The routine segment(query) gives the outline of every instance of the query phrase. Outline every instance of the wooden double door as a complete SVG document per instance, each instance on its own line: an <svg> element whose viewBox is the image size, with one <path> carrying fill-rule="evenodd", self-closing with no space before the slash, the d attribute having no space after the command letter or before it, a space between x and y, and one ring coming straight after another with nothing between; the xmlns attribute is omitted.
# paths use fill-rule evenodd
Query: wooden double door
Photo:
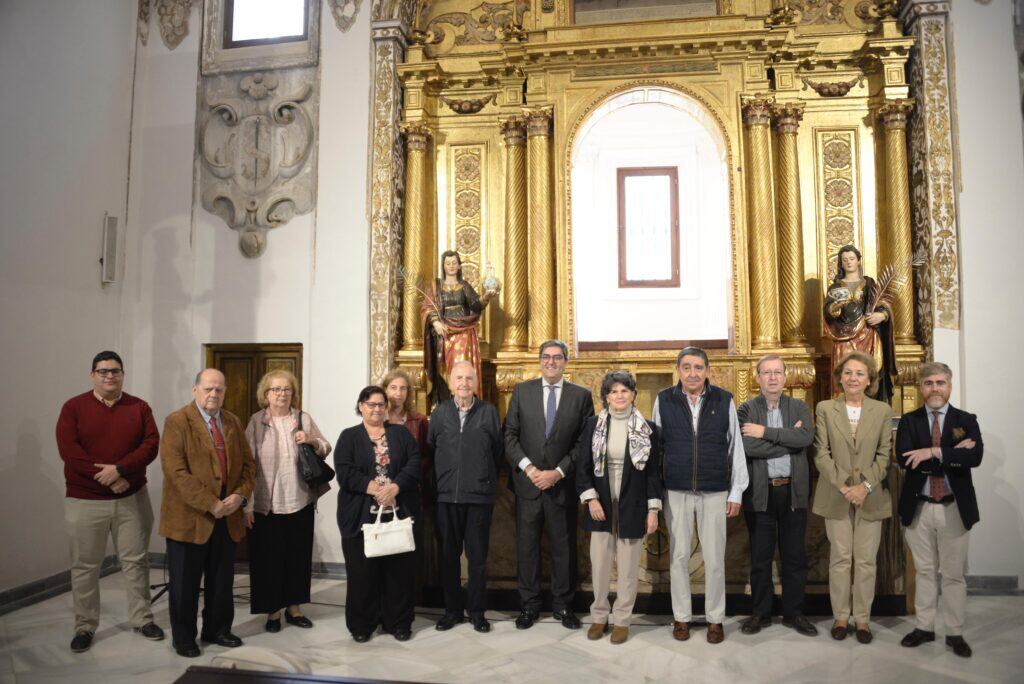
<svg viewBox="0 0 1024 684"><path fill-rule="evenodd" d="M256 392L260 379L270 370L282 369L293 373L300 383L299 391L294 398L294 406L301 407L302 345L297 343L267 344L232 343L228 344L206 344L206 365L219 370L225 375L227 387L224 408L238 417L245 426L250 417L260 409Z"/></svg>

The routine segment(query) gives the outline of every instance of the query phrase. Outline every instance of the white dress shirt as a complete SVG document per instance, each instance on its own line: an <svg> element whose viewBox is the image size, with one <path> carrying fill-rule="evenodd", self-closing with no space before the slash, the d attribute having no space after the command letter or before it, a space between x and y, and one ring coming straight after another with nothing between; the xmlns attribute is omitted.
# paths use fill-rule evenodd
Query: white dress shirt
<svg viewBox="0 0 1024 684"><path fill-rule="evenodd" d="M554 391L555 395L555 399L556 413L561 396L564 383L564 377L559 379L556 383L549 383L542 378L542 400L541 409L542 413L546 418L548 392ZM520 469L525 473L527 467L532 464L528 457L523 457L518 465ZM565 475L561 468L556 466L556 469L563 479Z"/></svg>

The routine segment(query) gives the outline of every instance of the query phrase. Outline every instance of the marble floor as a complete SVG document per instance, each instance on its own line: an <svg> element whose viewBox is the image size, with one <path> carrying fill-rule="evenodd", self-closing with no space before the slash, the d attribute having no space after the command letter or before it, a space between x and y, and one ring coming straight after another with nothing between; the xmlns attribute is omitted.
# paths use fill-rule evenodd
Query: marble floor
<svg viewBox="0 0 1024 684"><path fill-rule="evenodd" d="M864 647L851 638L837 643L827 636L829 620L818 617L819 638L805 638L777 624L752 637L738 633L738 618L728 618L724 644L709 646L701 629L686 644L673 641L666 617L636 618L628 642L614 647L607 640L588 642L584 629L570 632L548 618L528 631L516 631L510 614L490 613L494 628L490 634L478 634L466 623L444 633L433 629L435 614L418 616L411 641L402 643L379 633L366 645L352 642L343 623L344 581L314 580L313 601L306 612L317 625L308 631L286 625L278 635L264 632L262 617L250 615L243 598L236 605L235 632L250 645L281 652L308 664L313 673L426 682L549 682L553 683L650 682L817 682L926 683L1024 681L1024 596L971 596L966 637L975 651L972 659L957 658L940 640L913 650L900 647L898 641L913 625L909 618L883 618L874 624L875 642ZM68 593L0 617L0 682L87 682L149 684L172 682L191 664L207 664L228 649L207 646L199 659L187 660L174 655L169 639L153 644L132 633L126 622L126 604L119 573L102 579L103 618L92 649L84 654L71 654L71 597ZM166 595L156 603L156 622L168 629ZM241 597L246 592L247 577L238 576L236 590ZM153 582L162 581L162 571L153 570Z"/></svg>

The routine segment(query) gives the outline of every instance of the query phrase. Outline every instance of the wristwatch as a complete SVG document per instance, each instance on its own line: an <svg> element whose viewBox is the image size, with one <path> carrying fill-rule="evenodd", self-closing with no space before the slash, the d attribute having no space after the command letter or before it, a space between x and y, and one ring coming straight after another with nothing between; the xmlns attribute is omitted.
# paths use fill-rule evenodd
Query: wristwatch
<svg viewBox="0 0 1024 684"><path fill-rule="evenodd" d="M863 483L866 488L868 492L868 494L872 494L873 489L870 483L866 480L864 480Z"/></svg>
<svg viewBox="0 0 1024 684"><path fill-rule="evenodd" d="M247 497L243 496L241 496L241 503L240 508L244 508L243 509L247 506L248 502L249 501Z"/></svg>

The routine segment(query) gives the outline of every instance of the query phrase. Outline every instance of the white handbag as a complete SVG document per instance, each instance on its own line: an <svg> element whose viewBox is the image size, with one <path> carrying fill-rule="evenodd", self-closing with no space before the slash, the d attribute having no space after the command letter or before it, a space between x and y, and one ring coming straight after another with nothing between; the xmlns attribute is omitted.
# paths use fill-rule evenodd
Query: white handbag
<svg viewBox="0 0 1024 684"><path fill-rule="evenodd" d="M393 508L393 519L388 522L382 522L381 517L384 510L383 506L378 506L376 522L362 524L362 530L364 538L364 555L368 558L378 557L415 551L415 543L413 531L413 516L402 519L398 518L398 505Z"/></svg>

